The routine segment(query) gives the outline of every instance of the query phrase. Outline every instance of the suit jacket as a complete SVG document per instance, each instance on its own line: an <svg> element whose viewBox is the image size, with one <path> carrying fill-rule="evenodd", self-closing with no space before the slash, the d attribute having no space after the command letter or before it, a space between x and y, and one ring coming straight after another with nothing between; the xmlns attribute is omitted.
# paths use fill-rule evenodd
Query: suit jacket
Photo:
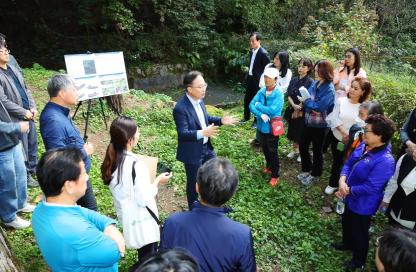
<svg viewBox="0 0 416 272"><path fill-rule="evenodd" d="M268 56L268 52L262 47L260 47L255 57L253 65L252 73L257 82L259 82L260 78L264 71L266 65L270 63L270 60ZM253 54L252 50L250 50L249 57L249 69L250 67L251 59Z"/></svg>
<svg viewBox="0 0 416 272"><path fill-rule="evenodd" d="M22 98L12 78L0 69L0 99L7 110L9 112L10 116L14 122L20 121L24 119L26 114L27 110L23 108ZM30 108L36 108L36 105L31 93L27 88L22 75L16 67L8 65L8 69L12 70L18 79L21 85L25 89L29 102Z"/></svg>
<svg viewBox="0 0 416 272"><path fill-rule="evenodd" d="M197 131L203 129L200 123L196 112L191 102L185 94L176 104L173 110L173 115L177 130L178 138L177 154L176 159L186 164L198 164L201 157L203 145L203 138L197 140ZM213 123L216 125L221 125L221 118L208 116L204 103L201 101L200 105L204 114L206 124L208 125ZM209 148L213 149L210 139L209 137L207 143Z"/></svg>

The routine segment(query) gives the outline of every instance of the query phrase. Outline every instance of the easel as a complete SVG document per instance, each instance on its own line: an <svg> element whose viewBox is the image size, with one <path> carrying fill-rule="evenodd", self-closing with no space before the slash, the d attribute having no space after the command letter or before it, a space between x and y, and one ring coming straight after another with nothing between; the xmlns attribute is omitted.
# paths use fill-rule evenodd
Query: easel
<svg viewBox="0 0 416 272"><path fill-rule="evenodd" d="M86 142L87 142L88 137L87 132L88 128L89 118L91 110L92 99L89 99L88 102L87 107L87 111L86 116L84 112L83 115L83 116L85 120L84 135L83 139L85 143ZM104 110L103 99L101 96L100 98L98 98L100 105L103 118L106 129L108 129L106 118ZM77 106L73 116L72 115L72 119L74 119L81 105L82 105L83 101L80 101Z"/></svg>

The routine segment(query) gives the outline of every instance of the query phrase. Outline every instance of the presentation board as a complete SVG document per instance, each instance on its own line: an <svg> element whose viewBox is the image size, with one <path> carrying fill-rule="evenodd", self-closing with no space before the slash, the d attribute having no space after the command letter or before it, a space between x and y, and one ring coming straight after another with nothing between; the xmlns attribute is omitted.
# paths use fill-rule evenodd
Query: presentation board
<svg viewBox="0 0 416 272"><path fill-rule="evenodd" d="M79 101L126 93L129 89L128 84L124 60L123 52L108 52L107 53L73 54L64 56L68 75L72 76L76 83L78 90Z"/></svg>

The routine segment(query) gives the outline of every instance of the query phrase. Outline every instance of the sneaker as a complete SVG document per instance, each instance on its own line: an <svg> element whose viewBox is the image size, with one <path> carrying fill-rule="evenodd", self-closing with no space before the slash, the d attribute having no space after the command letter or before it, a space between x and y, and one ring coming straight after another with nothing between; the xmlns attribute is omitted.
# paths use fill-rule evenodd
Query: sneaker
<svg viewBox="0 0 416 272"><path fill-rule="evenodd" d="M298 154L294 151L291 151L287 156L288 158L292 159Z"/></svg>
<svg viewBox="0 0 416 272"><path fill-rule="evenodd" d="M271 174L272 173L270 169L266 167L264 168L263 168L262 172L265 174Z"/></svg>
<svg viewBox="0 0 416 272"><path fill-rule="evenodd" d="M301 163L301 157L300 154L296 160L298 163Z"/></svg>
<svg viewBox="0 0 416 272"><path fill-rule="evenodd" d="M251 126L252 129L257 129L257 124L253 122L253 124Z"/></svg>
<svg viewBox="0 0 416 272"><path fill-rule="evenodd" d="M27 183L28 187L34 188L35 187L39 187L39 183L29 174L27 177Z"/></svg>
<svg viewBox="0 0 416 272"><path fill-rule="evenodd" d="M271 178L269 182L269 184L271 187L275 187L279 182L279 179L277 178Z"/></svg>
<svg viewBox="0 0 416 272"><path fill-rule="evenodd" d="M243 119L239 121L239 123L240 125L244 125L248 120Z"/></svg>
<svg viewBox="0 0 416 272"><path fill-rule="evenodd" d="M20 229L27 228L31 225L30 221L25 220L17 216L16 217L14 221L7 223L3 223L5 226L10 227L16 229Z"/></svg>
<svg viewBox="0 0 416 272"><path fill-rule="evenodd" d="M301 180L301 183L306 186L309 186L318 181L320 179L317 177L315 177L311 175L310 175L305 178Z"/></svg>
<svg viewBox="0 0 416 272"><path fill-rule="evenodd" d="M303 172L297 175L297 179L301 181L302 180L311 175L310 174L309 172Z"/></svg>
<svg viewBox="0 0 416 272"><path fill-rule="evenodd" d="M20 208L17 212L29 213L33 212L36 206L35 205L27 204L26 206L21 209Z"/></svg>
<svg viewBox="0 0 416 272"><path fill-rule="evenodd" d="M336 191L337 191L338 188L336 187L332 187L328 185L325 189L325 194L330 195L331 195Z"/></svg>

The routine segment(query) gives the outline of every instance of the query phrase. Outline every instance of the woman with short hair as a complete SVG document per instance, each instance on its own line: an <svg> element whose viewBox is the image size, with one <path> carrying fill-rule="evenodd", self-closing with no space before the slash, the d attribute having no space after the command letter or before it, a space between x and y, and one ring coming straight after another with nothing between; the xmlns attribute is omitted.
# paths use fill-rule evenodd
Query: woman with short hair
<svg viewBox="0 0 416 272"><path fill-rule="evenodd" d="M32 222L34 234L42 255L52 271L81 272L93 271L112 272L118 271L118 262L121 256L124 256L125 250L124 238L115 226L116 221L91 210L77 205L77 201L85 194L88 177L80 150L75 148L60 148L47 151L42 157L37 167L37 178L45 197L38 205L33 213Z"/></svg>
<svg viewBox="0 0 416 272"><path fill-rule="evenodd" d="M365 264L368 251L369 241L369 229L372 217L377 211L383 197L383 191L387 182L394 172L395 162L391 152L391 147L390 142L395 130L393 122L383 115L375 114L377 115L371 115L367 118L364 130L364 142L356 148L344 165L341 174L339 181L339 190L336 194L339 198L344 199L345 205L345 210L342 216L342 242L333 244L337 250L352 250L352 259L346 265L346 271L352 271L358 268L363 268Z"/></svg>

